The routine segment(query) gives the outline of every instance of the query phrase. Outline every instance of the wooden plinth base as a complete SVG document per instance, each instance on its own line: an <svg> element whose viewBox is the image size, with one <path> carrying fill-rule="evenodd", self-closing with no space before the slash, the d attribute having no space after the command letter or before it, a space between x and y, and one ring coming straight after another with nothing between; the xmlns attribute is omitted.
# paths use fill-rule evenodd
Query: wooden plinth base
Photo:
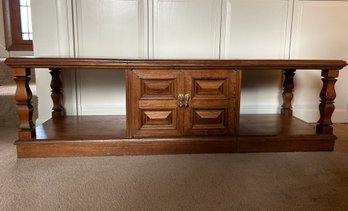
<svg viewBox="0 0 348 211"><path fill-rule="evenodd" d="M18 157L53 157L78 156L132 155L161 154L196 153L218 153L241 152L274 152L297 151L332 151L334 147L335 135L319 135L315 133L315 127L296 118L283 117L279 115L241 115L240 124L240 134L236 136L200 137L164 138L129 139L126 137L125 120L125 116L99 116L65 117L52 119L41 125L36 128L36 139L22 141L16 141L17 153Z"/></svg>

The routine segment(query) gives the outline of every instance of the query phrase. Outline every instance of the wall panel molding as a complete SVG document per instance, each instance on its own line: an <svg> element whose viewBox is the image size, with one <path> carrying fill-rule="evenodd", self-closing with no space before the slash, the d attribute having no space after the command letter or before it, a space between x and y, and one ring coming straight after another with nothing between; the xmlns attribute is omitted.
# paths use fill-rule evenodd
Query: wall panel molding
<svg viewBox="0 0 348 211"><path fill-rule="evenodd" d="M147 0L102 0L98 1L92 0L76 0L74 5L75 17L75 30L76 56L81 57L102 57L125 58L148 58L148 4ZM123 71L108 71L92 70L87 72L85 70L82 75L77 70L77 102L78 114L82 115L103 114L107 112L111 115L121 114L125 114L125 108L120 110L124 113L119 113L120 107L125 107L125 76ZM100 87L108 87L103 91ZM92 90L88 87L95 87Z"/></svg>
<svg viewBox="0 0 348 211"><path fill-rule="evenodd" d="M276 59L291 58L331 58L348 60L348 28L343 26L348 26L348 1L278 0L97 0L32 0L33 8L34 52L35 56L60 56L134 58L220 58L225 59L272 58ZM124 75L122 71L115 73L104 73L93 72L80 74L73 70L62 74L64 85L64 104L68 114L101 114L106 112L117 114L125 104ZM243 73L244 83L241 108L243 113L279 113L282 77L278 72L270 73ZM308 121L315 119L319 97L315 95L321 87L321 83L310 84L312 77L321 77L319 72L308 73L299 71L295 76L295 96L294 100L295 114ZM39 100L39 123L50 117L52 106L47 88L49 86L50 76L47 71L38 70L36 75ZM335 104L337 108L333 118L334 121L342 121L342 115L347 121L348 89L348 71L340 71L340 76L336 86L337 96ZM103 92L99 88L104 85L108 86L117 91ZM259 87L263 87L261 92L252 88L254 83ZM96 87L95 92L87 89L86 82L89 87Z"/></svg>
<svg viewBox="0 0 348 211"><path fill-rule="evenodd" d="M31 0L32 10L33 36L34 56L53 57L64 57L73 56L73 39L72 29L73 31L72 17L71 0ZM39 99L38 110L39 117L35 124L40 124L51 118L52 104L50 96L51 93L49 88L50 86L51 76L48 70L44 70L36 69L36 80L37 94ZM76 108L74 90L75 86L73 74L71 75L64 73L62 77L65 88L64 93L64 104L69 115L70 114L75 114Z"/></svg>
<svg viewBox="0 0 348 211"><path fill-rule="evenodd" d="M149 19L150 26L149 31L149 50L151 58L208 58L215 59L219 58L220 34L221 8L222 0L153 0L149 9L150 12Z"/></svg>
<svg viewBox="0 0 348 211"><path fill-rule="evenodd" d="M224 0L223 5L222 18L221 51L221 58L232 58L230 59L241 58L245 59L248 58L268 58L281 59L289 57L290 35L292 16L293 0Z"/></svg>

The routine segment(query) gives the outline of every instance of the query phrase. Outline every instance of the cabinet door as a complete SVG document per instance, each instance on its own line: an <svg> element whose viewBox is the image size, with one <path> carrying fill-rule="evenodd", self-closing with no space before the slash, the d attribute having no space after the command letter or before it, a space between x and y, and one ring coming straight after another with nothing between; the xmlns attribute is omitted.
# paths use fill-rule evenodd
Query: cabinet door
<svg viewBox="0 0 348 211"><path fill-rule="evenodd" d="M183 82L184 84L183 74L181 71L171 70L132 70L132 85L131 89L133 93L131 93L132 97L131 101L132 113L132 133L134 137L160 137L181 136L183 133L183 109L178 107L178 95L183 93L184 87Z"/></svg>
<svg viewBox="0 0 348 211"><path fill-rule="evenodd" d="M199 70L197 71L189 71L185 73L185 93L190 95L190 99L184 113L184 130L185 135L233 135L237 133L239 124L240 79L240 71L216 70Z"/></svg>

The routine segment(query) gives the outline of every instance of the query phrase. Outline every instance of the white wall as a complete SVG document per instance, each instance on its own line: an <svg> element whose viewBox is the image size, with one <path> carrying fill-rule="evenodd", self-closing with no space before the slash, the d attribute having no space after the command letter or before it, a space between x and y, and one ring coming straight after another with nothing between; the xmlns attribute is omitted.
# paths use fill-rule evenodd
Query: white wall
<svg viewBox="0 0 348 211"><path fill-rule="evenodd" d="M32 0L31 3L32 9L33 35L34 41L33 39L34 54L35 56L52 57L74 57L74 47L72 13L72 8L70 0ZM51 93L50 86L51 77L48 70L38 69L37 67L36 72L36 81L38 100L39 101L38 108L39 117L36 124L39 124L45 121L51 117L52 102L50 96ZM68 72L64 72L63 78L64 82L64 104L69 114L76 114L77 110L76 108L75 79L75 71L72 70Z"/></svg>
<svg viewBox="0 0 348 211"><path fill-rule="evenodd" d="M36 56L67 56L90 57L135 58L217 58L227 59L268 58L280 59L295 58L340 58L348 60L347 31L343 26L347 26L348 1L260 0L97 0L32 0L34 41L34 50ZM124 76L122 71L103 70L71 71L64 75L65 106L68 114L125 114L125 103ZM251 71L243 73L242 100L241 109L243 113L278 113L281 105L281 75L279 71L266 71L262 72ZM295 114L308 121L316 121L318 114L319 92L321 85L319 72L297 73L294 107ZM50 77L47 71L42 71L37 75L40 105L39 112L41 122L50 117L51 104L48 87ZM337 121L346 121L347 88L344 83L338 82L337 114L333 118ZM347 79L348 75L342 72L341 80Z"/></svg>
<svg viewBox="0 0 348 211"><path fill-rule="evenodd" d="M287 59L289 55L290 31L291 27L292 1L284 0L225 0L223 6L222 27L221 58L228 59ZM241 113L279 113L281 102L281 92L280 88L282 76L280 71L243 71L241 107Z"/></svg>
<svg viewBox="0 0 348 211"><path fill-rule="evenodd" d="M221 8L222 0L154 0L150 2L149 27L150 41L149 46L150 58L206 58L215 59L219 58L220 25L221 23Z"/></svg>
<svg viewBox="0 0 348 211"><path fill-rule="evenodd" d="M292 35L291 58L310 59L310 58L319 59L342 59L348 61L348 1L295 1L294 19ZM318 108L318 104L319 98L318 94L322 85L319 72L307 71L298 71L295 77L294 115L311 122L317 121L319 117ZM332 119L336 122L347 122L347 117L348 87L347 83L348 77L347 67L340 72L339 80L336 84L336 92L337 96L335 102L336 109Z"/></svg>
<svg viewBox="0 0 348 211"><path fill-rule="evenodd" d="M74 6L75 10L75 22L76 50L77 48L76 56L81 57L101 57L124 58L148 58L147 45L147 6L146 1L136 0L118 1L120 0L105 0L101 1L89 0L76 0ZM102 115L113 114L125 114L125 76L124 71L106 70L85 70L77 75L78 86L77 93L77 103L79 114L83 115L104 114Z"/></svg>

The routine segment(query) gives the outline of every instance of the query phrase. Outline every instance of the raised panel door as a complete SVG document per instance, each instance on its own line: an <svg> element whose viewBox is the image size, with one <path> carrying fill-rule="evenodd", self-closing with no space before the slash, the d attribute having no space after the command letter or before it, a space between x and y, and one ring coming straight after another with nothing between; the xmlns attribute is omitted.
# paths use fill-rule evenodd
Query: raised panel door
<svg viewBox="0 0 348 211"><path fill-rule="evenodd" d="M157 70L133 70L131 80L132 88L131 86L132 94L131 104L132 110L132 133L134 137L158 137L183 136L183 109L178 107L178 95L183 92L184 87L183 84L183 75L181 71L171 70L173 71Z"/></svg>
<svg viewBox="0 0 348 211"><path fill-rule="evenodd" d="M239 115L240 71L218 70L214 71L198 70L196 71L189 71L185 73L185 91L188 101L184 111L184 131L185 135L232 135L237 134L239 122Z"/></svg>

